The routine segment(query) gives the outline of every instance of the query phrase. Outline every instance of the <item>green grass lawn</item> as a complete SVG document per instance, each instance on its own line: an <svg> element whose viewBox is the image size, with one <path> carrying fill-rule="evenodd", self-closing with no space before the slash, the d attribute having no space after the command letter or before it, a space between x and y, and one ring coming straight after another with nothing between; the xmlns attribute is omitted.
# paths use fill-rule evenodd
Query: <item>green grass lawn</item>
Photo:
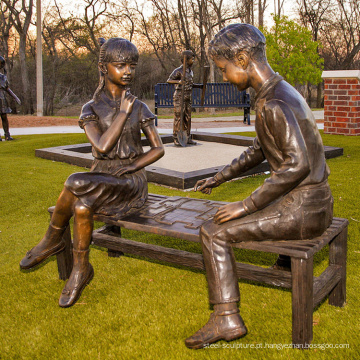
<svg viewBox="0 0 360 360"><path fill-rule="evenodd" d="M86 142L86 136L77 134L67 135L48 135L18 136L14 142L0 142L2 186L0 196L0 359L291 359L304 359L309 357L319 359L360 359L359 335L360 331L359 307L360 225L359 195L360 137L323 136L325 145L344 147L344 156L327 161L331 170L330 183L335 200L335 216L349 218L348 254L347 305L343 308L331 307L324 301L314 312L314 344L330 347L336 344L350 344L348 349L313 349L306 351L270 348L256 349L271 344L291 344L291 291L240 281L241 301L241 313L249 330L247 337L230 343L220 342L219 347L200 350L188 350L183 341L206 323L210 313L205 276L202 272L133 257L109 258L103 249L93 247L90 256L96 275L75 306L65 309L58 307L58 299L65 283L58 279L56 260L52 258L35 270L20 271L19 262L26 252L44 235L49 219L47 208L54 204L67 176L83 169L62 163L36 158L33 151L38 148ZM214 200L235 201L244 198L263 182L264 176L257 176L225 184L215 190L209 198ZM200 252L199 244L188 244L164 237L123 230L123 236L162 245ZM270 267L277 256L248 251L237 251L236 256L239 261ZM194 197L207 197L202 194L172 190L150 184L148 189L153 193ZM326 248L314 258L315 273L319 273L326 265L327 253Z"/></svg>

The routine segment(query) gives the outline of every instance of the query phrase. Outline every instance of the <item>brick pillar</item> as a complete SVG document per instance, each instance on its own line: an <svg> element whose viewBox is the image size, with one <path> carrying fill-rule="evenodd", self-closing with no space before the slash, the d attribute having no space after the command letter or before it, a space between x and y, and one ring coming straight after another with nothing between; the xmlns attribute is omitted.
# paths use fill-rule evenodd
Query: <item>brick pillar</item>
<svg viewBox="0 0 360 360"><path fill-rule="evenodd" d="M350 135L360 135L360 70L341 70L337 71L324 71L322 77L324 80L324 133Z"/></svg>

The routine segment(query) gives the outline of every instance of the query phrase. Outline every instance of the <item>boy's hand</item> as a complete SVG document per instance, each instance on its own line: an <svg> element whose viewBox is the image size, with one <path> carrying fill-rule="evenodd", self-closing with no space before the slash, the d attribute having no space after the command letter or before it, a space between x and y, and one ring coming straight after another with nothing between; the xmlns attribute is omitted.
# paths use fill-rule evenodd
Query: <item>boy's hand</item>
<svg viewBox="0 0 360 360"><path fill-rule="evenodd" d="M194 189L195 193L197 191L201 191L201 192L209 195L210 193L211 195L212 188L219 186L219 185L214 178L215 177L211 177L206 179L200 180L198 181L195 186Z"/></svg>
<svg viewBox="0 0 360 360"><path fill-rule="evenodd" d="M214 223L219 224L232 220L241 218L249 214L246 212L242 201L238 201L240 202L236 202L224 205L225 206L220 207L214 217Z"/></svg>

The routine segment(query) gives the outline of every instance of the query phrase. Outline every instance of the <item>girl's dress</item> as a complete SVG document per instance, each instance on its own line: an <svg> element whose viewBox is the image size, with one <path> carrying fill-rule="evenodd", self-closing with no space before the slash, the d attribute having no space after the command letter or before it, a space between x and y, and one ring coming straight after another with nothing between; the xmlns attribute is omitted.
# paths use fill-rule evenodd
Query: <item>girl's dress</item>
<svg viewBox="0 0 360 360"><path fill-rule="evenodd" d="M2 74L0 74L0 114L8 114L12 112L10 108L6 99L5 93L5 89L7 89L8 85L8 81L6 76Z"/></svg>
<svg viewBox="0 0 360 360"><path fill-rule="evenodd" d="M92 152L94 159L90 172L72 174L65 183L65 187L81 200L84 205L89 207L96 213L111 215L122 216L132 209L141 207L145 203L148 193L145 168L130 174L118 176L111 175L117 170L132 163L144 152L141 143L141 130L153 123L155 117L144 103L136 99L133 105L133 109L125 123L121 136L111 151L106 154L101 154L93 148ZM82 129L90 122L96 122L102 133L106 131L112 123L115 115L120 106L120 101L116 102L108 98L102 91L97 100L92 100L84 105L80 117L79 124Z"/></svg>

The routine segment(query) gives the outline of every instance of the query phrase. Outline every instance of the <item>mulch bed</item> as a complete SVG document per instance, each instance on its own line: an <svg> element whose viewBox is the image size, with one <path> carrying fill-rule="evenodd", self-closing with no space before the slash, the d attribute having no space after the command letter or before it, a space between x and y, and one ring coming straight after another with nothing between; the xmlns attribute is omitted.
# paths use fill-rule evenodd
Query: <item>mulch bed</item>
<svg viewBox="0 0 360 360"><path fill-rule="evenodd" d="M12 115L8 115L10 128L29 127L33 127L56 126L67 126L78 125L78 119L72 119L63 117L59 117L47 116L39 117L31 115Z"/></svg>

